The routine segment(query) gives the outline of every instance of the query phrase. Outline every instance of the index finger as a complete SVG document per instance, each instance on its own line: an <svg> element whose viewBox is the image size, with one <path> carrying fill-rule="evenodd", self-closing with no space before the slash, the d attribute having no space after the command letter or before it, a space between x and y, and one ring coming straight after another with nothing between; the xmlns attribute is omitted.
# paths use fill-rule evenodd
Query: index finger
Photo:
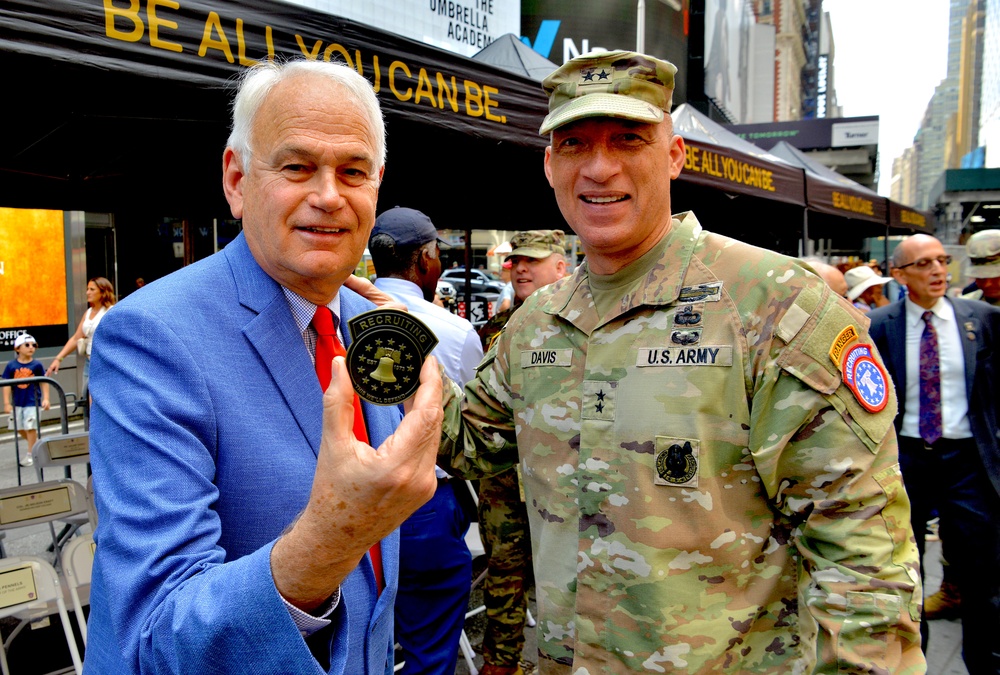
<svg viewBox="0 0 1000 675"><path fill-rule="evenodd" d="M389 294L379 289L373 284L367 280L352 274L345 280L344 285L349 289L357 293L366 299L380 307L396 309L403 311L408 311L405 305L397 301Z"/></svg>

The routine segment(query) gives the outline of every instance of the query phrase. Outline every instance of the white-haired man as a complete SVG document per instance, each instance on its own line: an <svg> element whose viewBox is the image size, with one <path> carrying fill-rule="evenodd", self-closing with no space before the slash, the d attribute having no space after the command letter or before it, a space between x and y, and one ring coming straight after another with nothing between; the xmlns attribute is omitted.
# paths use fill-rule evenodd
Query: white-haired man
<svg viewBox="0 0 1000 675"><path fill-rule="evenodd" d="M374 305L350 289L380 294L349 279L366 246L373 225L385 154L384 129L376 97L367 81L345 65L303 61L259 66L245 76L235 102L232 134L223 156L223 187L234 216L243 220L243 233L220 253L158 281L147 292L128 298L103 320L94 353L92 445L95 490L99 517L85 669L93 673L392 673L392 609L397 581L398 525L435 492L434 431L440 423L440 381L433 357L425 363L412 411L401 421L396 407L358 406L342 358L346 320Z"/></svg>

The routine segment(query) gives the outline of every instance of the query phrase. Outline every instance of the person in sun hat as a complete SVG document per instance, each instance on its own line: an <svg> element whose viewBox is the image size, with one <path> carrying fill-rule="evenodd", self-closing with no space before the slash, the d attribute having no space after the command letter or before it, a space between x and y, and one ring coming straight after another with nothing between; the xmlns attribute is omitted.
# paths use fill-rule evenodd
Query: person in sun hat
<svg viewBox="0 0 1000 675"><path fill-rule="evenodd" d="M865 265L860 265L845 271L844 278L848 287L846 297L860 310L866 313L875 307L876 299L876 292L881 290L884 285L890 282L891 278L879 276L872 268Z"/></svg>
<svg viewBox="0 0 1000 675"><path fill-rule="evenodd" d="M711 233L690 213L672 214L669 185L685 166L685 141L674 133L669 113L676 67L634 51L591 52L568 61L542 82L550 107L539 131L548 138L543 167L564 219L578 237L587 259L573 274L533 293L512 316L463 392L447 387L440 465L464 476L488 475L519 466L530 525L538 612L539 672L547 674L681 670L692 673L925 672L918 631L921 588L907 498L901 482L894 429L895 397L862 315L795 260Z"/></svg>

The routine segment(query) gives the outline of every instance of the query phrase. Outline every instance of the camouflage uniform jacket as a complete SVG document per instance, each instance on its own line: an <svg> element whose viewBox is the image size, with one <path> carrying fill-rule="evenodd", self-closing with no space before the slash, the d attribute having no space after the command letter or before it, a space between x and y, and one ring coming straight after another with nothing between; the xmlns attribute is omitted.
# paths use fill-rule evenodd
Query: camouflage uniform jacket
<svg viewBox="0 0 1000 675"><path fill-rule="evenodd" d="M466 475L495 472L520 460L529 512L538 606L540 672L584 674L640 672L719 673L923 673L918 631L921 591L907 498L902 486L893 425L896 403L886 377L887 406L877 414L868 413L845 384L828 351L848 325L859 335L854 344L868 343L867 320L791 259L703 231L693 214L675 217L664 257L603 323L596 314L585 269L531 295L487 354L460 405L457 386L447 390L441 464Z"/></svg>

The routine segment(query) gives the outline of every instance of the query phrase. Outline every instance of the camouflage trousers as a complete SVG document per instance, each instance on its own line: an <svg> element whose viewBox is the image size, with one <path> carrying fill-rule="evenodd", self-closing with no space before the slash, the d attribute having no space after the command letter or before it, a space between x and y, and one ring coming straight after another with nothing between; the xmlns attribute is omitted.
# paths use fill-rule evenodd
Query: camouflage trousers
<svg viewBox="0 0 1000 675"><path fill-rule="evenodd" d="M511 469L498 475L480 480L479 493L479 516L480 530L488 562L487 573L483 585L487 619L482 646L482 654L486 664L501 666L517 666L524 646L524 630L526 619L526 592L531 562L531 544L526 506L521 499L516 469Z"/></svg>

